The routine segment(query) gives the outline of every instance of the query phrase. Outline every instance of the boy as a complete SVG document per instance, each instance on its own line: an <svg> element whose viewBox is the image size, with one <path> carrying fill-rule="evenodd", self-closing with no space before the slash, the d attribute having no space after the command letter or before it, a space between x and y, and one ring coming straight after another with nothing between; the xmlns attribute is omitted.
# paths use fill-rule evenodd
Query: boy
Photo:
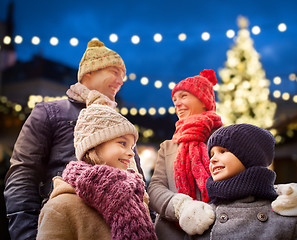
<svg viewBox="0 0 297 240"><path fill-rule="evenodd" d="M271 207L271 202L277 198L277 194L274 188L274 183L276 176L275 172L267 168L272 163L274 156L274 147L275 141L273 135L268 131L253 125L247 124L238 124L220 128L209 138L207 146L210 159L210 163L209 167L211 175L207 181L206 185L209 197L214 206L216 219L211 229L203 234L200 239L211 236L214 239L297 239L297 217L286 217L276 214Z"/></svg>

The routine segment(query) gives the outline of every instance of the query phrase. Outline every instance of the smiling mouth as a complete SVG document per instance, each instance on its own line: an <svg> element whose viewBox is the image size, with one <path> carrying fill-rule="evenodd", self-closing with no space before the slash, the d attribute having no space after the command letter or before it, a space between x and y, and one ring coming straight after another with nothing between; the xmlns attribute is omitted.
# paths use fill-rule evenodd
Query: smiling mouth
<svg viewBox="0 0 297 240"><path fill-rule="evenodd" d="M218 173L225 168L223 167L215 167L213 170L213 174L217 174Z"/></svg>
<svg viewBox="0 0 297 240"><path fill-rule="evenodd" d="M115 95L117 93L119 89L116 87L111 86L110 88Z"/></svg>
<svg viewBox="0 0 297 240"><path fill-rule="evenodd" d="M118 91L121 87L121 85L110 85L111 88Z"/></svg>
<svg viewBox="0 0 297 240"><path fill-rule="evenodd" d="M178 110L177 113L179 115L181 115L185 113L187 111L185 110Z"/></svg>
<svg viewBox="0 0 297 240"><path fill-rule="evenodd" d="M128 159L119 159L119 161L128 167L130 162L130 160Z"/></svg>

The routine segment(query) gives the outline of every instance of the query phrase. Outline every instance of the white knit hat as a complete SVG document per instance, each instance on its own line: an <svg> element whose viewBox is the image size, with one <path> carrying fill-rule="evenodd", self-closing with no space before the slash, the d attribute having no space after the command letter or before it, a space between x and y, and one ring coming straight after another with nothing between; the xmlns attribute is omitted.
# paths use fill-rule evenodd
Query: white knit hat
<svg viewBox="0 0 297 240"><path fill-rule="evenodd" d="M136 129L133 124L111 107L106 105L102 105L102 103L106 104L106 97L102 98L102 94L95 91L91 91L88 97L87 102L87 108L82 109L79 115L74 131L74 141L75 153L78 160L82 160L85 154L88 150L97 146L102 143L127 134L132 134L135 138L135 144L138 138L138 133ZM97 92L97 94L93 93Z"/></svg>
<svg viewBox="0 0 297 240"><path fill-rule="evenodd" d="M80 82L84 75L87 73L99 70L104 68L113 66L122 69L125 75L126 75L126 70L124 62L120 55L114 51L106 47L101 41L97 40L91 40L88 44L85 52L81 60L79 65L78 76L78 81Z"/></svg>

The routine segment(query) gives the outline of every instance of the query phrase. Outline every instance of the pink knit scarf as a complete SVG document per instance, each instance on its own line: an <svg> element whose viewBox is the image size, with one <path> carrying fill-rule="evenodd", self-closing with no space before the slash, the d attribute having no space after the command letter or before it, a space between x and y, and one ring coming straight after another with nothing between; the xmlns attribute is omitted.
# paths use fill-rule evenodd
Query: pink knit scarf
<svg viewBox="0 0 297 240"><path fill-rule="evenodd" d="M210 175L209 166L209 158L205 142L209 136L211 130L222 126L221 117L213 111L208 111L200 114L193 115L189 117L177 121L176 126L176 130L173 136L173 142L179 144L177 156L174 162L174 170L175 182L178 193L186 194L190 196L194 199L196 199L194 179L201 192L203 201L208 203L209 199L206 188L206 181Z"/></svg>
<svg viewBox="0 0 297 240"><path fill-rule="evenodd" d="M79 197L81 197L86 204L96 209L104 218L111 228L111 233L112 239L120 240L125 239L130 239L141 240L139 239L153 240L157 239L154 230L153 224L143 203L144 193L144 182L140 176L132 170L130 172L104 165L91 165L81 161L71 161L66 167L62 175L63 179L74 187Z"/></svg>

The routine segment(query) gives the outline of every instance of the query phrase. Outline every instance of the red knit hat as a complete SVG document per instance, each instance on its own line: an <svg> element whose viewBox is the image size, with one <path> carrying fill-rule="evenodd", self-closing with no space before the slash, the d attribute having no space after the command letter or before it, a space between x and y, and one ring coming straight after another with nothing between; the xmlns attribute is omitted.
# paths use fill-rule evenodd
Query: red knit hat
<svg viewBox="0 0 297 240"><path fill-rule="evenodd" d="M202 71L201 71L199 75L193 77L189 77L181 81L173 88L172 93L172 98L176 91L181 90L187 91L191 93L197 97L201 102L205 104L206 109L209 111L215 111L216 109L215 98L214 93L213 86L215 86L217 82L217 77L216 79L215 71L211 69L206 69Z"/></svg>

